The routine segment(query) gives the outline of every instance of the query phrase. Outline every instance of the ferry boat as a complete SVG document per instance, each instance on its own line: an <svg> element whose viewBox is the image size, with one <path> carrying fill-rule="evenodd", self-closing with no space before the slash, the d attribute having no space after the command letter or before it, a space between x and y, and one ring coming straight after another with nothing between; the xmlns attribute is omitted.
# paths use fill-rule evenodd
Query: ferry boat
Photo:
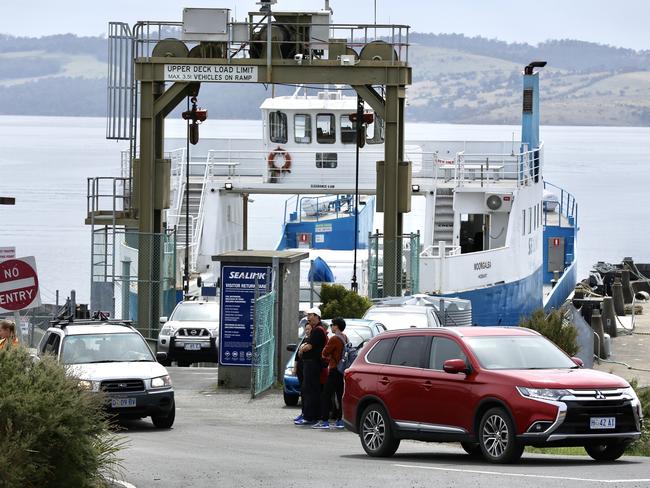
<svg viewBox="0 0 650 488"><path fill-rule="evenodd" d="M335 281L349 285L354 276L359 290L376 298L382 294L381 226L372 224L382 195L375 195L384 153L384 125L380 116L335 85L320 89L297 87L293 95L272 97L261 103L262 131L260 137L235 139L201 138L193 148L190 162L186 161L188 139L166 138L165 149L171 162L171 205L163 217L168 229L176 229L176 246L181 252L178 261L204 282L215 282L218 275L211 257L227 251L247 248L249 195L261 194L285 195L288 199L278 235L278 248L308 248L332 268ZM400 268L395 274L404 294L424 294L471 299L474 325L514 325L536 309L559 307L576 282L577 203L569 193L544 181L544 147L540 139L539 70L546 63L534 62L524 68L522 126L520 140L492 141L455 141L411 140L406 133L401 169L410 174L411 188L403 188L399 200L418 203L425 213L412 235L399 238L404 244L401 256L388 259ZM369 26L330 25L328 9L310 15L312 26L305 31L302 14L273 13L278 27L285 37L278 52L271 50L265 54L297 67L328 50L328 61L351 67L359 58L369 62L399 59L404 48L408 52L408 26L388 26L392 43L368 39ZM137 275L137 236L118 241L109 235L108 225L94 229L104 214L98 206L98 177L89 186L89 224L93 225L93 270L94 290L115 291L116 261L122 262L122 278ZM189 47L173 39L157 41L151 52L138 50L149 42L134 42L135 52L120 49L134 38L122 25L108 37L116 42L114 52L140 57L225 55L221 44ZM121 108L109 120L109 129L120 139L123 129L132 139L123 174L124 195L113 197L111 213L99 223L115 225L117 202L123 202L128 227L130 192L137 150L132 131L136 112L133 98L128 123L123 125ZM260 58L264 31L261 23L248 22L248 37L233 51L238 54L246 45L250 56ZM130 289L120 288L123 306L136 292L138 283L131 280ZM364 117L364 136L358 136L351 114ZM308 47L307 54L294 52L297 39ZM125 86L137 99L137 85L132 79ZM119 84L110 93L119 103L122 90ZM139 23L140 34L149 33L150 23ZM232 25L233 37L239 37L241 24ZM557 195L557 205L544 192L545 188ZM132 59L114 64L130 66Z"/></svg>
<svg viewBox="0 0 650 488"><path fill-rule="evenodd" d="M544 147L539 138L539 74L534 63L526 67L523 77L523 105L521 141L435 141L406 139L406 157L412 164L412 198L424 200L424 218L420 226L419 283L405 292L464 298L472 301L473 322L477 325L514 325L537 309L559 307L576 283L577 203L571 194L544 181ZM195 177L197 212L193 220L193 270L199 274L217 276L216 270L209 270L211 255L242 247L243 206L241 196L258 193L292 195L286 202L278 249L305 248L335 264L336 281L349 286L352 275L351 253L354 249L354 216L358 212L357 250L362 250L356 267L362 293L369 289L368 235L373 227L376 180L376 161L383 157L382 121L377 117L367 128L366 143L359 154L359 181L360 205L355 207L355 131L349 115L356 111L357 97L345 96L341 90L321 91L311 95L303 87L292 95L267 99L261 106L263 129L262 139L203 139L193 151L193 164L202 168ZM178 160L174 190L180 203L174 223L172 208L167 217L182 230L183 160ZM182 140L167 140L168 148L182 145ZM307 282L308 263L303 270L303 282Z"/></svg>

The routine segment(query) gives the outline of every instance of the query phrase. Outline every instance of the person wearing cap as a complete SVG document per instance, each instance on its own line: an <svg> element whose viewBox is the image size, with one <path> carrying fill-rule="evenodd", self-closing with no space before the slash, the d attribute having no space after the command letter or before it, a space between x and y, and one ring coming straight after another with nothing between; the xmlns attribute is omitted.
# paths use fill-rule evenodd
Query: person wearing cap
<svg viewBox="0 0 650 488"><path fill-rule="evenodd" d="M321 396L321 420L312 426L313 429L330 429L329 419L333 404L333 414L336 421L334 427L338 429L343 429L344 425L342 421L342 409L341 409L344 384L343 374L338 370L337 366L344 354L345 346L348 342L348 338L343 332L346 327L345 319L338 317L331 320L331 331L333 334L329 338L322 352L322 358L328 362L328 377Z"/></svg>
<svg viewBox="0 0 650 488"><path fill-rule="evenodd" d="M320 417L320 397L321 393L320 378L322 368L321 355L326 342L326 333L321 321L321 311L316 306L307 310L307 318L308 322L311 326L311 332L308 339L300 346L299 353L301 355L303 363L303 382L301 388L301 392L303 400L303 418L295 421L295 425L314 425Z"/></svg>

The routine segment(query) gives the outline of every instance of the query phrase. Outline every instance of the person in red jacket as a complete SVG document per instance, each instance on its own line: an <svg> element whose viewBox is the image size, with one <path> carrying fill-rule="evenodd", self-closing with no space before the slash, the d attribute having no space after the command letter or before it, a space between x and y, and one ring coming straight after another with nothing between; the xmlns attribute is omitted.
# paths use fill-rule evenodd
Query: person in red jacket
<svg viewBox="0 0 650 488"><path fill-rule="evenodd" d="M336 420L334 427L340 429L344 428L341 405L344 385L343 374L336 368L343 355L345 345L348 341L347 336L342 332L346 329L346 324L343 318L337 317L331 321L331 331L335 334L330 337L322 352L323 359L327 361L329 371L326 383L321 396L321 420L311 427L315 429L329 429L330 408L334 404L334 416Z"/></svg>

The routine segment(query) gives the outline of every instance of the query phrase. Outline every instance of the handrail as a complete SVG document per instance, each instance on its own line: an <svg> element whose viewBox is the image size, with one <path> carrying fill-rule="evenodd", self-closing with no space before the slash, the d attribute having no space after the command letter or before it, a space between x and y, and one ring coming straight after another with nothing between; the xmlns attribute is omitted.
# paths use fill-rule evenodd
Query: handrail
<svg viewBox="0 0 650 488"><path fill-rule="evenodd" d="M440 244L432 244L423 249L420 253L420 257L441 257L441 248ZM444 256L453 256L461 254L461 250L460 246L447 244L443 246L444 252Z"/></svg>
<svg viewBox="0 0 650 488"><path fill-rule="evenodd" d="M196 218L197 221L192 234L192 252L190 260L190 269L195 271L198 258L199 248L198 244L200 240L204 221L205 220L204 211L204 204L206 196L206 187L205 182L207 181L208 177L212 170L212 162L208 162L205 168L201 192L201 196L198 210Z"/></svg>
<svg viewBox="0 0 650 488"><path fill-rule="evenodd" d="M547 181L544 181L544 188L550 187L560 191L559 200L559 215L566 217L570 224L573 222L573 226L577 227L578 223L578 205L577 201L573 195L562 188ZM544 226L547 226L547 215L545 211L544 216ZM561 217L559 223L561 227L562 222Z"/></svg>

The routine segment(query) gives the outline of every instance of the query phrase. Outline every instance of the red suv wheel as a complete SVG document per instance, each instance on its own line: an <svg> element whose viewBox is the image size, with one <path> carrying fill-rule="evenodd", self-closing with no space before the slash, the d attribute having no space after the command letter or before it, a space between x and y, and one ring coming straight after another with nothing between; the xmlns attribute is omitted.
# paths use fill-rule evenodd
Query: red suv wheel
<svg viewBox="0 0 650 488"><path fill-rule="evenodd" d="M359 433L362 445L367 454L374 457L390 457L395 453L399 446L400 440L395 437L392 431L391 420L383 407L378 404L372 404L365 409L361 416Z"/></svg>

